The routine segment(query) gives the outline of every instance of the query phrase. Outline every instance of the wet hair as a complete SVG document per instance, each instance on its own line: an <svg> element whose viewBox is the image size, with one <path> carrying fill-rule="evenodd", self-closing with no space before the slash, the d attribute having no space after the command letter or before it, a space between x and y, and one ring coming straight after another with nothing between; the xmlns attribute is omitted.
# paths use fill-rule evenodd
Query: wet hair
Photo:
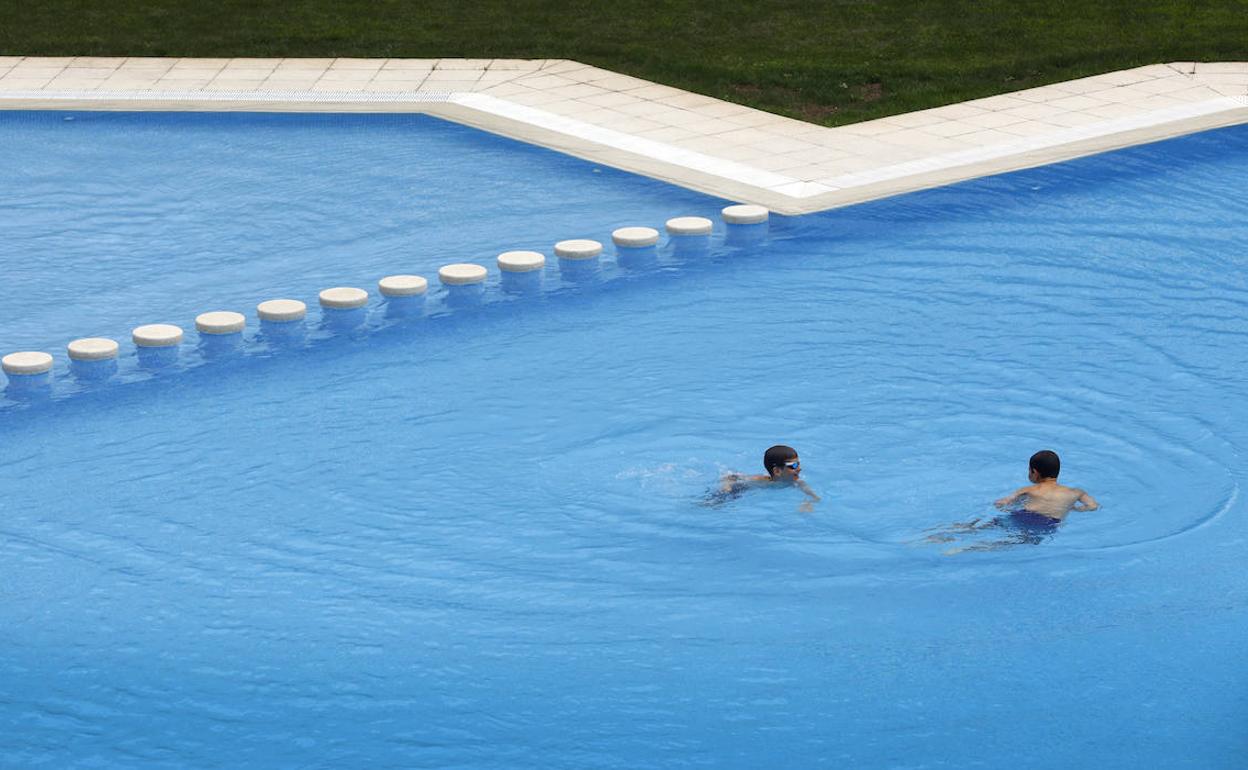
<svg viewBox="0 0 1248 770"><path fill-rule="evenodd" d="M1035 470L1041 478L1051 478L1055 479L1059 476L1060 470L1060 460L1057 454L1050 450L1042 450L1032 455L1029 461L1029 469Z"/></svg>
<svg viewBox="0 0 1248 770"><path fill-rule="evenodd" d="M763 463L768 475L773 475L773 469L777 468L786 462L798 457L797 451L791 447L784 445L775 445L766 450L763 460Z"/></svg>

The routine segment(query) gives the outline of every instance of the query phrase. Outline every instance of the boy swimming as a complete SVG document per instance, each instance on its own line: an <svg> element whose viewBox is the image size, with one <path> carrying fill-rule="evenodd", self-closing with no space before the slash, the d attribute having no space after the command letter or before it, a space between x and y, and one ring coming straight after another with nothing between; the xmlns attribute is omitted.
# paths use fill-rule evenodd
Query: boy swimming
<svg viewBox="0 0 1248 770"><path fill-rule="evenodd" d="M954 533L967 533L993 528L1006 530L1009 534L1006 539L991 542L979 543L949 550L946 554L969 550L990 550L1016 544L1037 544L1054 533L1070 511L1093 511L1099 508L1097 501L1084 490L1059 484L1060 458L1051 449L1034 453L1029 460L1028 478L1031 484L995 501L994 505L1008 514L983 521L976 519L950 527L945 531L929 536L928 542L950 542Z"/></svg>
<svg viewBox="0 0 1248 770"><path fill-rule="evenodd" d="M773 486L794 486L801 490L808 498L799 507L800 511L809 512L821 498L800 478L801 468L800 458L794 448L783 445L776 445L765 450L763 462L767 475L754 475L735 473L725 474L721 480L718 489L707 495L706 504L715 505L734 499L749 489Z"/></svg>

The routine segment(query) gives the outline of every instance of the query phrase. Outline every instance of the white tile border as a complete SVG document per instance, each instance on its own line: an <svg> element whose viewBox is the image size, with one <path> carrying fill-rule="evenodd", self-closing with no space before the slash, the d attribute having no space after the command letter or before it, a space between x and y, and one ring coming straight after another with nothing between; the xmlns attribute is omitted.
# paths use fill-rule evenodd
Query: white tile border
<svg viewBox="0 0 1248 770"><path fill-rule="evenodd" d="M358 59L177 59L4 57L0 59L0 109L150 110L340 112L424 112L727 198L760 204L782 213L804 213L1248 121L1248 62L1155 64L838 128L817 126L566 60Z"/></svg>

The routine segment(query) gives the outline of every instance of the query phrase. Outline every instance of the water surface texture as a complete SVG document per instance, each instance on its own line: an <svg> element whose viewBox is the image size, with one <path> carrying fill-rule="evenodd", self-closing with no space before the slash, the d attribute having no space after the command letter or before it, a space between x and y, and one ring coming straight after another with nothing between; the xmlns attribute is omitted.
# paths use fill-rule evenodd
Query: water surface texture
<svg viewBox="0 0 1248 770"><path fill-rule="evenodd" d="M396 322L375 304L367 326L348 335L317 329L304 346L276 351L249 337L242 355L142 376L128 351L114 383L82 388L59 366L51 395L0 402L0 630L0 765L7 767L545 767L1239 768L1248 754L1245 470L1248 344L1247 130L1240 127L797 219L774 218L767 243L737 247L717 234L712 252L625 270L608 264L599 282L564 284L553 267L543 295L514 300L491 286L487 304ZM303 293L336 276L393 272L384 256L404 253L419 269L470 245L481 260L515 239L538 245L574 235L606 238L611 227L714 212L723 202L429 120L237 117L97 118L158 133L238 131L232 171L212 152L171 156L158 185L178 196L185 182L211 175L218 199L167 205L168 215L141 217L107 181L136 172L106 131L53 142L61 117L0 118L0 132L32 137L16 177L3 177L3 264L24 289L5 305L0 340L62 344L90 318L124 332L144 307L186 318L206 303L263 296L278 279ZM1026 457L1044 447L1063 455L1062 481L1088 488L1104 508L1072 516L1044 543L952 555L922 539L929 528L992 514L991 501L1026 482ZM319 167L335 203L296 203L289 232L242 220L281 221L281 213L243 209L215 220L217 237L252 257L213 268L169 252L166 264L115 246L119 229L134 243L182 242L177 211L228 210L259 175L300 157L299 181ZM374 248L379 220L405 244L412 219L375 175L392 172L338 157L345 135L383 155L427 132L442 186L421 236L439 249ZM701 503L722 470L761 471L762 450L779 441L800 449L806 479L825 499L805 514L796 490L762 490L715 508ZM69 306L50 239L73 246L72 265L104 251L88 297ZM496 197L454 181L486 178L481 157L507 167ZM98 162L83 191L43 173ZM113 258L144 272L144 280L109 289L126 271ZM307 245L271 262L283 237ZM26 205L63 230L14 213Z"/></svg>

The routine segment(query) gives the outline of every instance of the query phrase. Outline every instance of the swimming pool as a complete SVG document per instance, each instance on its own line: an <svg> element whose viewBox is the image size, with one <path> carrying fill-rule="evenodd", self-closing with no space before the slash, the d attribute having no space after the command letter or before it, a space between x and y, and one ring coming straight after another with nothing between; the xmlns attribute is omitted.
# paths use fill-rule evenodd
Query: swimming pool
<svg viewBox="0 0 1248 770"><path fill-rule="evenodd" d="M1239 767L1244 755L1245 509L1242 501L1248 284L1242 273L1248 130L1240 127L802 218L773 218L769 243L617 274L597 284L563 287L550 267L551 292L345 336L324 334L305 347L81 390L67 383L51 401L7 404L0 417L5 455L0 750L5 766L518 766ZM113 144L106 152L76 139L24 158L0 196L11 214L31 190L33 219L4 217L3 264L25 261L0 328L6 348L53 346L85 333L123 336L130 326L289 294L310 300L317 289L455 261L576 236L606 238L612 227L714 213L724 202L433 121L256 117L104 116L121 137L212 133L243 160L233 168L203 149L180 158L162 183ZM925 529L990 512L989 501L1025 482L1026 456L1046 446L1063 454L1063 481L1087 487L1105 507L1072 517L1044 544L948 557L920 541ZM781 440L800 449L806 477L825 500L806 516L795 493L760 492L716 509L698 503L721 469L757 470L763 448ZM390 192L395 142L434 177L485 179L422 195L427 221ZM217 178L155 213L117 203L127 174L160 191ZM287 217L262 205L260 181L288 181L271 199L295 195L322 171L321 191ZM62 130L61 115L1 115L8 137ZM80 167L86 154L104 165L82 191L46 169ZM56 262L89 267L103 254L80 300ZM170 244L174 270L132 243ZM209 194L255 189L245 206ZM204 264L199 247L229 241Z"/></svg>

